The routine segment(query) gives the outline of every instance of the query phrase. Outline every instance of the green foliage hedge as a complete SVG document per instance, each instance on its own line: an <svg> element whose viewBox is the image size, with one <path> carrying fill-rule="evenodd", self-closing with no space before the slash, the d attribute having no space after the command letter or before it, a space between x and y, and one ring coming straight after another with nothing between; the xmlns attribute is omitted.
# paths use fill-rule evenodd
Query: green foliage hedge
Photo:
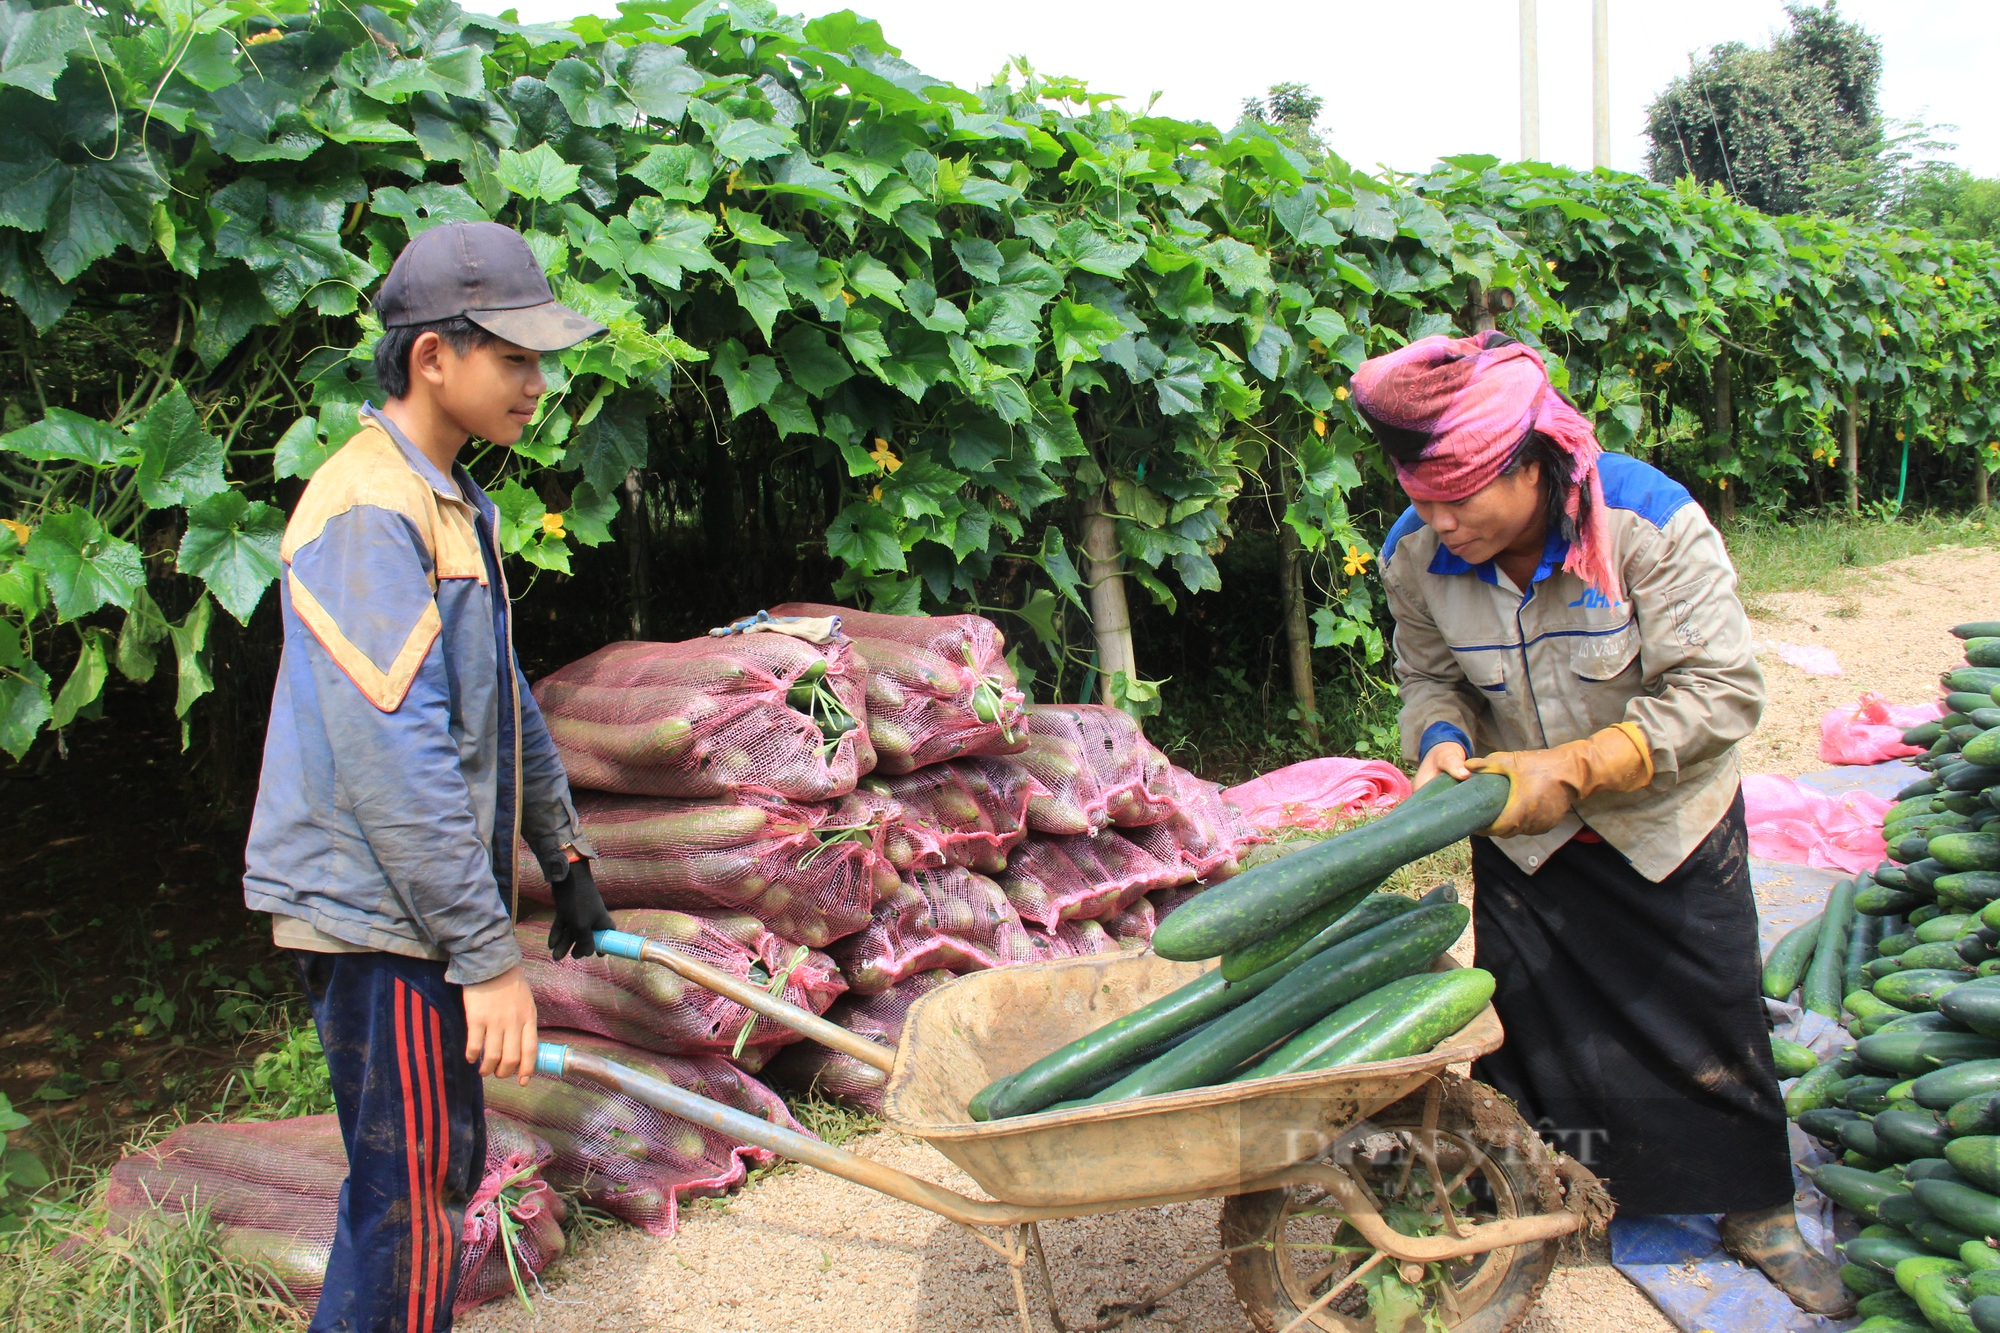
<svg viewBox="0 0 2000 1333"><path fill-rule="evenodd" d="M214 606L246 623L277 575L283 503L348 434L372 388L366 297L411 234L445 221L494 217L524 230L562 299L609 325L609 337L549 359L552 394L524 440L470 460L503 512L503 544L530 566L555 572L641 514L650 459L690 422L727 450L770 449L835 492L824 546L843 571L835 591L892 610L991 605L998 568L1034 571L1009 606L1060 661L1084 612L1074 520L1087 500L1114 512L1125 571L1156 599L1220 587L1214 561L1243 492L1274 493L1317 569L1317 639L1379 659L1382 644L1350 496L1388 484L1346 401L1345 378L1364 357L1430 333L1466 331L1494 288L1514 295L1500 327L1541 346L1612 448L1656 447L1675 470L1778 503L1826 464L1835 414L1851 393L1966 476L2000 430L1991 395L2000 274L1990 246L1758 214L1711 194L1538 165L1458 157L1419 177L1377 178L1302 154L1261 124L1229 130L1141 114L1024 66L976 93L931 80L900 59L877 25L847 11L806 22L752 0L640 0L554 27L467 15L447 0L345 7L162 0L82 6L0 0L0 313L15 329L0 377L0 747L20 757L40 730L92 713L112 667L143 680L172 647L182 716L210 685L206 653ZM1731 363L1737 412L1713 416L1713 366ZM59 689L44 664L75 661Z"/></svg>

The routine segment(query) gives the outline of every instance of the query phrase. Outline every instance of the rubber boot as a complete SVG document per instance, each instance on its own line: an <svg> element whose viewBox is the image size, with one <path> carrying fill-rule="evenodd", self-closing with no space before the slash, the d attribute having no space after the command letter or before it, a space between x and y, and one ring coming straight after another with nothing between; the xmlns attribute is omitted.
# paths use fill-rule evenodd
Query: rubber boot
<svg viewBox="0 0 2000 1333"><path fill-rule="evenodd" d="M1808 1245L1799 1230L1791 1201L1763 1210L1745 1210L1724 1214L1719 1225L1723 1248L1733 1256L1758 1268L1803 1311L1838 1318L1853 1313L1854 1297L1839 1279L1837 1265Z"/></svg>

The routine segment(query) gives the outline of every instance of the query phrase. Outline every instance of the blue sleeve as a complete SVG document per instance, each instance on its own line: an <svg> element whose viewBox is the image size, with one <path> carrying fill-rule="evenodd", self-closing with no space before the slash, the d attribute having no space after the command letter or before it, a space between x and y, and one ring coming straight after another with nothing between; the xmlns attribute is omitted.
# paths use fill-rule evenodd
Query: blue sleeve
<svg viewBox="0 0 2000 1333"><path fill-rule="evenodd" d="M520 962L511 921L475 813L451 724L448 667L436 642L442 625L430 582L430 559L416 531L404 517L384 508L359 504L332 517L318 536L294 554L288 577L294 607L311 633L307 647L334 762L337 790L351 810L400 905L425 940L448 955L447 981L470 985L496 977Z"/></svg>
<svg viewBox="0 0 2000 1333"><path fill-rule="evenodd" d="M1419 762L1435 746L1444 742L1454 742L1461 746L1468 757L1474 753L1471 741L1460 727L1448 721L1439 721L1430 724L1422 734L1418 749Z"/></svg>
<svg viewBox="0 0 2000 1333"><path fill-rule="evenodd" d="M572 801L571 789L562 761L517 658L513 665L521 702L522 802L522 836L546 870L565 844L573 845L580 854L590 858L596 854L584 836Z"/></svg>

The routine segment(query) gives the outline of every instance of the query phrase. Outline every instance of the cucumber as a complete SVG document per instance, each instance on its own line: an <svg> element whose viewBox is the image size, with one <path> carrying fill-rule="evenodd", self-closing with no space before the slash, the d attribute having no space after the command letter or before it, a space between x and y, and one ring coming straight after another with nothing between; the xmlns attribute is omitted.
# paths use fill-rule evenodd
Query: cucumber
<svg viewBox="0 0 2000 1333"><path fill-rule="evenodd" d="M1939 877L1935 887L1941 907L1976 913L2000 898L2000 875L1992 872L1955 872Z"/></svg>
<svg viewBox="0 0 2000 1333"><path fill-rule="evenodd" d="M1856 987L1843 1000L1843 1007L1859 1020L1878 1015L1888 1017L1898 1016L1906 1013L1882 1000L1864 987Z"/></svg>
<svg viewBox="0 0 2000 1333"><path fill-rule="evenodd" d="M1859 1113L1845 1108L1826 1107L1806 1110L1796 1115L1795 1120L1802 1132L1823 1142L1830 1143L1840 1143L1840 1126L1859 1117Z"/></svg>
<svg viewBox="0 0 2000 1333"><path fill-rule="evenodd" d="M1875 958L1863 968L1863 972L1871 987L1874 982L1904 968L1900 955L1890 955Z"/></svg>
<svg viewBox="0 0 2000 1333"><path fill-rule="evenodd" d="M1915 933L1920 943L1948 942L1956 939L1964 930L1970 918L1964 914L1947 913L1933 918L1917 927Z"/></svg>
<svg viewBox="0 0 2000 1333"><path fill-rule="evenodd" d="M1081 1090L1107 1072L1159 1054L1168 1043L1254 999L1319 951L1303 948L1264 971L1232 985L1215 969L1178 989L1067 1044L1017 1072L979 1090L968 1109L974 1120L1025 1115L1082 1095Z"/></svg>
<svg viewBox="0 0 2000 1333"><path fill-rule="evenodd" d="M1855 908L1858 913L1878 918L1903 914L1926 900L1919 895L1905 890L1881 885L1875 885L1863 889L1856 895Z"/></svg>
<svg viewBox="0 0 2000 1333"><path fill-rule="evenodd" d="M1885 932L1886 918L1878 916L1861 916L1857 914L1850 933L1842 977L1843 996L1865 988L1872 980L1865 973L1865 966L1876 957L1876 944ZM1859 884L1857 884L1857 901L1859 897Z"/></svg>
<svg viewBox="0 0 2000 1333"><path fill-rule="evenodd" d="M1958 1257L1967 1243L1982 1243L1981 1239L1953 1226L1925 1210L1919 1212L1909 1225L1908 1232L1911 1238L1937 1255L1963 1263Z"/></svg>
<svg viewBox="0 0 2000 1333"><path fill-rule="evenodd" d="M1900 799L1885 812L1882 817L1885 828L1904 819L1932 813L1935 807L1936 796L1927 793L1912 798Z"/></svg>
<svg viewBox="0 0 2000 1333"><path fill-rule="evenodd" d="M1860 1077L1848 1081L1841 1102L1849 1109L1861 1114L1871 1116L1888 1108L1889 1090L1897 1084L1898 1080L1892 1078L1870 1077Z"/></svg>
<svg viewBox="0 0 2000 1333"><path fill-rule="evenodd" d="M1931 776L1915 781L1896 792L1897 801L1907 800L1923 795L1935 794L1942 790L1942 783L1936 776Z"/></svg>
<svg viewBox="0 0 2000 1333"><path fill-rule="evenodd" d="M1801 985L1803 1007L1837 1021L1840 1017L1846 946L1854 915L1853 908L1857 887L1854 880L1842 880L1830 892L1812 957Z"/></svg>
<svg viewBox="0 0 2000 1333"><path fill-rule="evenodd" d="M1977 1238L2000 1236L2000 1197L1972 1187L1939 1180L1917 1181L1911 1188L1921 1206L1946 1224Z"/></svg>
<svg viewBox="0 0 2000 1333"><path fill-rule="evenodd" d="M1969 973L1971 968L1960 955L1955 944L1948 942L1919 943L1896 957L1901 970L1942 970Z"/></svg>
<svg viewBox="0 0 2000 1333"><path fill-rule="evenodd" d="M1928 849L1930 856L1954 871L1989 871L2000 870L2000 837L1989 833L1950 833L1929 841Z"/></svg>
<svg viewBox="0 0 2000 1333"><path fill-rule="evenodd" d="M1873 1013L1853 1021L1849 1026L1850 1034L1857 1038L1872 1035L1883 1030L1901 1016L1900 1011L1891 1010L1886 1012Z"/></svg>
<svg viewBox="0 0 2000 1333"><path fill-rule="evenodd" d="M1969 1097L1988 1092L2000 1092L2000 1059L1964 1062L1926 1074L1915 1080L1912 1097L1921 1105L1934 1110L1944 1111Z"/></svg>
<svg viewBox="0 0 2000 1333"><path fill-rule="evenodd" d="M1886 1290L1861 1298L1856 1304L1856 1313L1865 1320L1879 1317L1901 1323L1879 1323L1869 1333L1888 1333L1892 1329L1900 1331L1906 1328L1913 1333L1930 1333L1928 1324L1923 1319L1916 1303L1898 1290Z"/></svg>
<svg viewBox="0 0 2000 1333"><path fill-rule="evenodd" d="M1927 1111L1907 1111L1885 1110L1875 1116L1872 1125L1875 1141L1881 1151L1879 1155L1896 1162L1904 1162L1943 1155L1951 1137L1934 1115Z"/></svg>
<svg viewBox="0 0 2000 1333"><path fill-rule="evenodd" d="M1951 873L1949 868L1931 858L1904 866L1905 888L1911 892L1934 895L1937 880L1946 874Z"/></svg>
<svg viewBox="0 0 2000 1333"><path fill-rule="evenodd" d="M1417 902L1416 906L1427 906L1458 903L1462 900L1454 882L1445 881L1425 893Z"/></svg>
<svg viewBox="0 0 2000 1333"><path fill-rule="evenodd" d="M1960 1258L1972 1271L1972 1280L1975 1284L1974 1290L1977 1294L2000 1293L2000 1285L1996 1285L1994 1278L1980 1279L1978 1273L2000 1271L2000 1250L1981 1240L1960 1248Z"/></svg>
<svg viewBox="0 0 2000 1333"><path fill-rule="evenodd" d="M1858 1057L1867 1065L1908 1076L1917 1076L1951 1064L2000 1057L2000 1042L1972 1034L1953 1032L1885 1031L1861 1039L1856 1048Z"/></svg>
<svg viewBox="0 0 2000 1333"><path fill-rule="evenodd" d="M1901 737L1903 745L1929 747L1943 735L1943 727L1939 721L1931 720L1917 725L1904 731Z"/></svg>
<svg viewBox="0 0 2000 1333"><path fill-rule="evenodd" d="M1802 1077L1818 1066L1818 1059L1808 1047L1786 1039L1773 1036L1771 1042L1774 1062L1780 1078Z"/></svg>
<svg viewBox="0 0 2000 1333"><path fill-rule="evenodd" d="M1093 1104L1164 1093L1218 1082L1246 1060L1311 1025L1349 1001L1399 978L1422 970L1462 935L1470 920L1470 910L1461 904L1417 909L1334 946L1301 963L1262 994L1232 1010L1198 1042L1183 1043L1088 1099ZM1201 902L1207 893L1189 901L1189 906ZM1177 919L1185 906L1168 919Z"/></svg>
<svg viewBox="0 0 2000 1333"><path fill-rule="evenodd" d="M2000 635L2000 621L1974 621L1954 626L1950 631L1955 637L1964 640Z"/></svg>
<svg viewBox="0 0 2000 1333"><path fill-rule="evenodd" d="M1963 1276L1970 1271L1961 1261L1940 1256L1931 1255L1907 1259L1899 1263L1894 1276L1896 1286L1914 1299L1916 1285L1921 1279L1937 1274Z"/></svg>
<svg viewBox="0 0 2000 1333"><path fill-rule="evenodd" d="M1425 982L1436 974L1421 973L1396 980L1350 1002L1289 1040L1270 1055L1232 1077L1231 1082L1241 1082L1253 1077L1265 1077L1317 1066L1321 1062L1296 1064L1293 1068L1260 1071L1276 1055L1288 1049L1309 1054L1322 1051L1356 1032L1392 1006L1401 1009L1422 993Z"/></svg>
<svg viewBox="0 0 2000 1333"><path fill-rule="evenodd" d="M1961 667L1944 672L1941 679L1946 691L1989 692L2000 685L2000 670L1974 667Z"/></svg>
<svg viewBox="0 0 2000 1333"><path fill-rule="evenodd" d="M1503 774L1479 773L1435 797L1401 807L1382 819L1338 835L1299 852L1248 870L1186 902L1159 924L1152 945L1158 956L1183 962L1204 959L1248 946L1356 887L1380 880L1395 870L1492 824L1504 808L1512 785Z"/></svg>
<svg viewBox="0 0 2000 1333"><path fill-rule="evenodd" d="M1904 1228L1924 1213L1912 1194L1905 1193L1883 1201L1879 1210L1881 1222Z"/></svg>
<svg viewBox="0 0 2000 1333"><path fill-rule="evenodd" d="M1882 1275L1855 1264L1843 1264L1838 1271L1841 1282L1849 1290L1859 1295L1877 1294L1893 1289L1892 1284L1885 1281Z"/></svg>
<svg viewBox="0 0 2000 1333"><path fill-rule="evenodd" d="M1851 1149L1843 1150L1841 1164L1851 1168L1878 1174L1891 1174L1894 1164L1871 1157Z"/></svg>
<svg viewBox="0 0 2000 1333"><path fill-rule="evenodd" d="M1879 1031L1904 1031L1955 1032L1964 1031L1955 1022L1934 1010L1917 1013L1906 1014L1884 1025Z"/></svg>
<svg viewBox="0 0 2000 1333"><path fill-rule="evenodd" d="M1989 1037L2000 1037L2000 987L1988 985L1968 985L1955 988L1939 998L1938 1011L1954 1021L1978 1034ZM2000 1081L1996 1081L1994 1087L2000 1087Z"/></svg>
<svg viewBox="0 0 2000 1333"><path fill-rule="evenodd" d="M1839 1248L1849 1262L1893 1278L1896 1266L1901 1260L1931 1253L1928 1249L1912 1239L1904 1238L1858 1238L1847 1242Z"/></svg>
<svg viewBox="0 0 2000 1333"><path fill-rule="evenodd" d="M1902 1173L1905 1180L1912 1183L1920 1179L1942 1179L1955 1181L1959 1183L1971 1183L1961 1176L1948 1160L1941 1158L1920 1158L1904 1164Z"/></svg>
<svg viewBox="0 0 2000 1333"><path fill-rule="evenodd" d="M1962 984L1969 979L1963 971L1952 969L1926 969L1908 968L1878 979L1871 988L1874 994L1892 1005L1909 1010L1935 1010L1939 996L1951 987Z"/></svg>
<svg viewBox="0 0 2000 1333"><path fill-rule="evenodd" d="M1968 1307L1969 1316L1977 1333L2000 1333L2000 1295L1976 1295Z"/></svg>
<svg viewBox="0 0 2000 1333"><path fill-rule="evenodd" d="M1902 833L1886 843L1889 856L1899 863L1909 864L1926 859L1929 851L1929 839L1923 831Z"/></svg>
<svg viewBox="0 0 2000 1333"><path fill-rule="evenodd" d="M1967 762L1988 767L2000 766L2000 730L1982 728L1972 737L1961 742L1961 753ZM1967 724L1977 726L1974 721Z"/></svg>
<svg viewBox="0 0 2000 1333"><path fill-rule="evenodd" d="M1220 971L1226 982L1240 981L1287 957L1295 949L1325 932L1322 949L1416 908L1416 902L1402 895L1377 893L1381 880L1363 890L1365 896L1357 898L1345 894L1249 947L1223 954Z"/></svg>
<svg viewBox="0 0 2000 1333"><path fill-rule="evenodd" d="M1814 949L1824 918L1823 912L1791 930L1774 945L1764 964L1762 980L1763 992L1768 998L1782 1001L1788 999L1797 988L1814 954Z"/></svg>
<svg viewBox="0 0 2000 1333"><path fill-rule="evenodd" d="M1970 1185L1990 1193L2000 1192L2000 1136L1984 1134L1956 1136L1945 1147L1945 1159Z"/></svg>
<svg viewBox="0 0 2000 1333"><path fill-rule="evenodd" d="M2000 928L2000 901L1981 909L1979 914L1982 924L1991 927Z"/></svg>
<svg viewBox="0 0 2000 1333"><path fill-rule="evenodd" d="M1475 967L1405 979L1414 986L1379 1003L1360 1023L1340 1028L1342 1010L1299 1034L1234 1081L1238 1082L1307 1070L1392 1060L1425 1053L1472 1021L1490 1001L1495 985L1492 974Z"/></svg>
<svg viewBox="0 0 2000 1333"><path fill-rule="evenodd" d="M1975 791L1990 787L2000 782L2000 768L1968 763L1953 770L1944 780L1945 787L1952 791ZM1993 867L1974 866L1956 867L1952 868L1975 869L1985 869Z"/></svg>
<svg viewBox="0 0 2000 1333"><path fill-rule="evenodd" d="M1903 868L1885 860L1870 874L1876 883L1887 887L1898 888L1906 888L1906 878Z"/></svg>
<svg viewBox="0 0 2000 1333"><path fill-rule="evenodd" d="M1829 1090L1843 1080L1843 1076L1838 1061L1827 1061L1798 1080L1783 1096L1787 1116L1796 1117L1806 1111L1831 1106Z"/></svg>
<svg viewBox="0 0 2000 1333"><path fill-rule="evenodd" d="M1914 933L1908 930L1886 935L1877 945L1878 955L1885 957L1895 957L1918 943Z"/></svg>
<svg viewBox="0 0 2000 1333"><path fill-rule="evenodd" d="M1989 1092L1974 1095L1954 1104L1946 1111L1944 1119L1947 1127L1954 1136L2000 1134L2000 1092Z"/></svg>
<svg viewBox="0 0 2000 1333"><path fill-rule="evenodd" d="M1944 913L1935 903L1930 903L1909 913L1906 920L1912 930L1917 926Z"/></svg>
<svg viewBox="0 0 2000 1333"><path fill-rule="evenodd" d="M1936 1333L1978 1333L1969 1311L1970 1298L1963 1283L1950 1275L1936 1274L1917 1281L1914 1297L1925 1320Z"/></svg>
<svg viewBox="0 0 2000 1333"><path fill-rule="evenodd" d="M1826 1165L1815 1169L1801 1167L1818 1188L1836 1203L1871 1220L1880 1220L1879 1207L1885 1199L1910 1194L1910 1186L1898 1180L1837 1165Z"/></svg>

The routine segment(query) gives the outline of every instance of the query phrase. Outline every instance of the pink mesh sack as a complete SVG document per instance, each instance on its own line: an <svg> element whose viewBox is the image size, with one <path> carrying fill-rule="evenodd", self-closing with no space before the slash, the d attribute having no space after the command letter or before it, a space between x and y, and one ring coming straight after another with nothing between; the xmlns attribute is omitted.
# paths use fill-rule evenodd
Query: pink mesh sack
<svg viewBox="0 0 2000 1333"><path fill-rule="evenodd" d="M867 667L867 729L876 754L878 771L899 774L961 756L1013 753L1026 747L1025 698L1004 655L1004 635L990 620L970 615L928 617L887 615L816 603L793 603L771 609L774 616L839 617L843 634L854 643Z"/></svg>
<svg viewBox="0 0 2000 1333"><path fill-rule="evenodd" d="M1138 951L1147 948L1158 924L1152 897L1141 897L1119 912L1102 918L1100 923L1114 942L1124 951Z"/></svg>
<svg viewBox="0 0 2000 1333"><path fill-rule="evenodd" d="M1218 784L1208 782L1176 766L1169 773L1177 810L1164 826L1173 837L1183 861L1191 867L1196 878L1208 884L1237 874L1237 858L1250 844L1267 841L1229 800Z"/></svg>
<svg viewBox="0 0 2000 1333"><path fill-rule="evenodd" d="M1030 742L1019 761L1049 794L1030 799L1026 820L1031 831L1068 836L1095 833L1107 825L1142 826L1164 821L1174 813L1169 760L1146 740L1135 721L1121 710L1099 705L1038 705L1029 711Z"/></svg>
<svg viewBox="0 0 2000 1333"><path fill-rule="evenodd" d="M601 956L555 962L545 948L549 916L518 923L515 932L541 1024L598 1034L637 1048L675 1055L731 1055L752 1012L653 963ZM847 988L831 957L776 938L753 918L737 915L707 918L670 911L632 910L612 913L617 929L667 943L688 956L763 987L783 972L783 999L814 1012L823 1012ZM760 1068L777 1047L802 1039L791 1028L759 1015L735 1058L747 1069Z"/></svg>
<svg viewBox="0 0 2000 1333"><path fill-rule="evenodd" d="M111 1230L122 1234L143 1225L158 1211L181 1214L203 1211L220 1230L219 1248L233 1259L261 1265L294 1304L309 1313L318 1303L337 1222L338 1200L348 1165L336 1117L331 1114L260 1123L196 1123L182 1126L150 1148L122 1159L112 1170L105 1201ZM539 1273L564 1249L562 1201L543 1176L552 1148L522 1126L490 1111L486 1115L487 1152L481 1181L468 1205L458 1255L459 1282L454 1310L460 1312L513 1288L501 1243L500 1208L516 1222L515 1261L528 1275Z"/></svg>
<svg viewBox="0 0 2000 1333"><path fill-rule="evenodd" d="M1061 921L1095 918L1115 913L1150 892L1189 882L1195 875L1180 859L1178 848L1165 830L1133 830L1154 835L1151 849L1112 829L1095 835L1030 837L1015 851L998 881L1022 921L1050 931Z"/></svg>
<svg viewBox="0 0 2000 1333"><path fill-rule="evenodd" d="M642 795L705 799L739 791L761 791L796 800L821 801L847 793L876 762L865 731L864 674L851 646L841 641L819 646L782 634L764 633L672 643L615 642L543 678L533 689L574 787Z"/></svg>
<svg viewBox="0 0 2000 1333"><path fill-rule="evenodd" d="M579 1192L585 1201L655 1235L670 1236L676 1231L679 1199L719 1195L742 1183L749 1167L770 1162L772 1154L597 1086L537 1077L524 1088L517 1081L488 1078L485 1082L487 1104L533 1128L554 1147L554 1159L546 1169L547 1179L559 1189ZM775 1093L725 1060L714 1057L675 1057L638 1050L590 1034L551 1031L542 1038L604 1057L788 1129L804 1132Z"/></svg>
<svg viewBox="0 0 2000 1333"><path fill-rule="evenodd" d="M854 994L877 994L916 973L940 967L956 972L974 971L1032 960L1035 950L1006 894L991 880L958 866L916 873L903 879L901 892L877 905L872 921L862 933L836 943L831 949Z"/></svg>
<svg viewBox="0 0 2000 1333"><path fill-rule="evenodd" d="M877 897L896 888L896 870L884 854L883 841L893 812L847 802L807 804L747 793L725 804L588 793L576 799L582 828L598 854L592 873L608 908L673 908L715 914L746 913L782 937L817 947L862 928ZM523 842L516 841L516 867L523 896L544 904L554 902L537 860Z"/></svg>
<svg viewBox="0 0 2000 1333"><path fill-rule="evenodd" d="M790 1086L880 1114L885 1073L853 1057L809 1041L789 1048L772 1070L773 1077L782 1077ZM955 979L950 971L937 969L916 973L877 995L842 997L825 1016L846 1028L893 1049L899 1039L909 1007L918 998Z"/></svg>
<svg viewBox="0 0 2000 1333"><path fill-rule="evenodd" d="M1196 883L1153 893L1149 896L1155 914L1156 924L1165 920L1177 908L1203 891L1206 886L1200 883Z"/></svg>
<svg viewBox="0 0 2000 1333"><path fill-rule="evenodd" d="M1049 960L1119 952L1119 947L1100 922L1093 920L1063 921L1052 930L1046 930L1030 925L1026 928L1040 960Z"/></svg>
<svg viewBox="0 0 2000 1333"><path fill-rule="evenodd" d="M1027 834L1026 813L1031 799L1047 793L1017 760L986 757L936 765L905 775L872 775L863 782L863 791L879 793L900 807L889 828L890 858L902 870L929 869L951 863L992 875L1005 869L1009 854ZM900 841L909 848L909 865L898 859L894 844Z"/></svg>

